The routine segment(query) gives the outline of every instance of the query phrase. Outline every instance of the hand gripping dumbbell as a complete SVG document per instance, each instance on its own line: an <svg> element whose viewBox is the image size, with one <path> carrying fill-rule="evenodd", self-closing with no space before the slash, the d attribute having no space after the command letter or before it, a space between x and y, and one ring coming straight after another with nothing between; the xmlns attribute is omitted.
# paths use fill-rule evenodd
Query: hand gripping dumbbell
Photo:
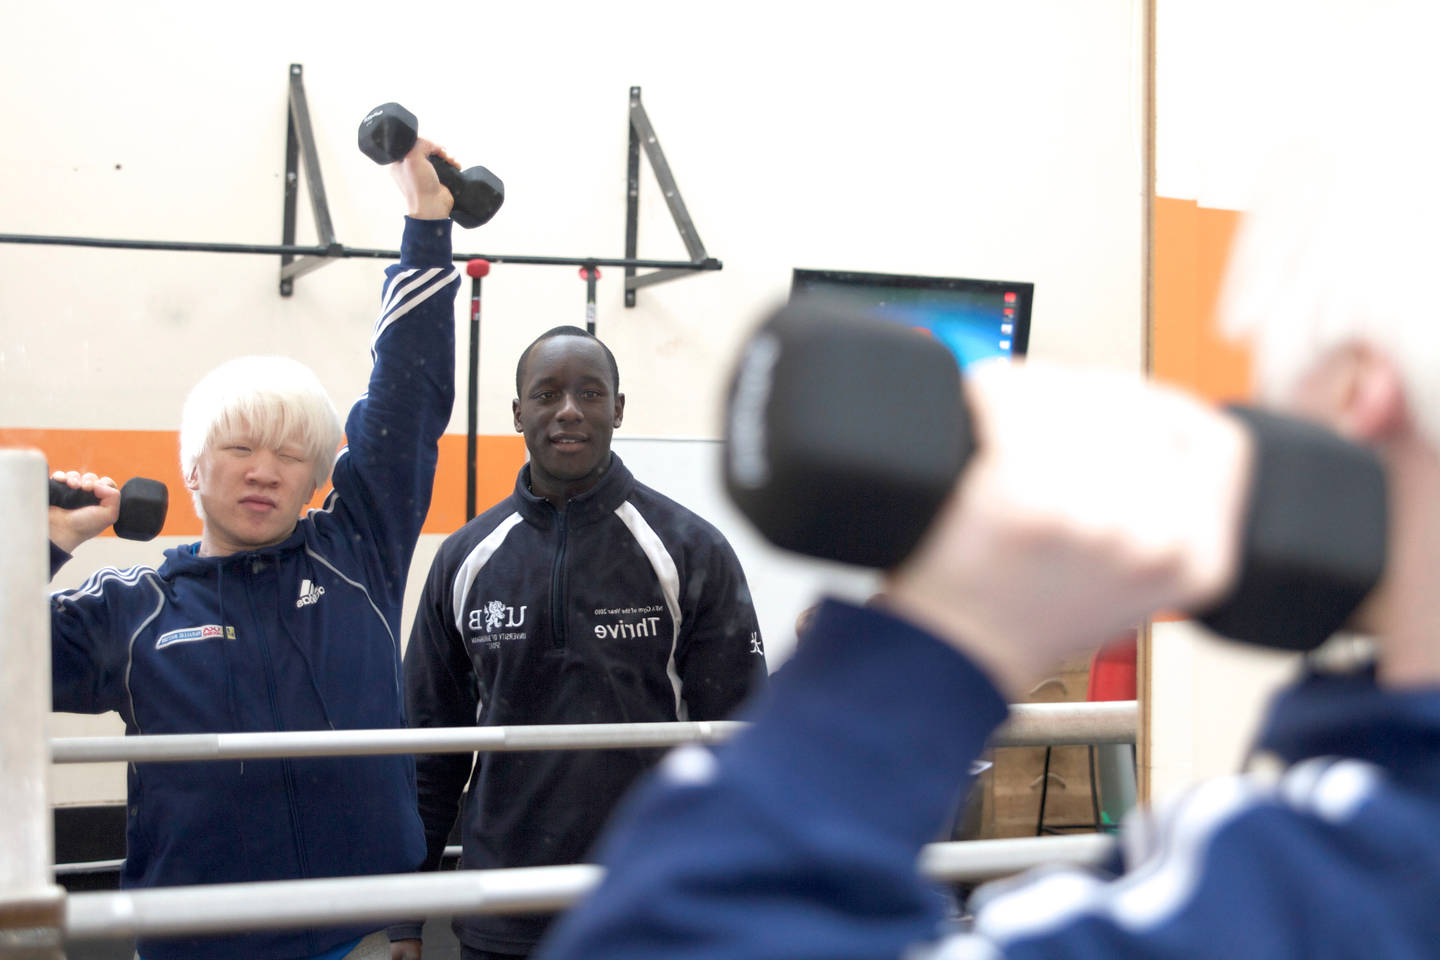
<svg viewBox="0 0 1440 960"><path fill-rule="evenodd" d="M441 182L452 194L454 201L451 218L463 228L473 228L488 222L504 202L504 186L502 181L484 166L474 166L461 171L433 154L429 159ZM418 137L418 124L415 115L397 103L389 102L379 106L368 113L359 125L358 140L361 151L376 163L383 165L400 161L413 147Z"/></svg>
<svg viewBox="0 0 1440 960"><path fill-rule="evenodd" d="M976 447L955 358L940 342L892 322L829 301L799 300L771 314L746 344L729 386L723 477L731 498L767 539L782 548L829 560L881 568L895 567L915 548ZM1221 635L1255 644L1297 650L1312 649L1340 628L1379 581L1385 560L1388 507L1383 469L1374 454L1316 425L1243 407L1228 410L1253 434L1255 455L1249 487L1239 576L1229 596L1195 617Z"/></svg>
<svg viewBox="0 0 1440 960"><path fill-rule="evenodd" d="M114 534L124 539L147 541L153 539L163 528L168 509L168 490L164 484L155 480L134 476L120 488L121 495L118 516L113 526ZM52 478L49 482L49 505L68 510L99 504L99 499L90 491L73 487Z"/></svg>

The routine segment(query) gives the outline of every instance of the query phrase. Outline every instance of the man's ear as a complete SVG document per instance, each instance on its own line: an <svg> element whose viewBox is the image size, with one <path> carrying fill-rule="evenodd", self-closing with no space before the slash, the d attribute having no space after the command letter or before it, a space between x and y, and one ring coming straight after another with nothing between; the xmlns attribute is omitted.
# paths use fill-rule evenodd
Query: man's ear
<svg viewBox="0 0 1440 960"><path fill-rule="evenodd" d="M612 426L612 428L619 428L622 424L625 402L625 395L622 393L617 393L615 400L615 411Z"/></svg>
<svg viewBox="0 0 1440 960"><path fill-rule="evenodd" d="M188 474L184 478L184 484L188 490L193 492L198 491L199 486L198 475L198 463L191 468Z"/></svg>
<svg viewBox="0 0 1440 960"><path fill-rule="evenodd" d="M1403 377L1390 357L1367 346L1362 345L1353 347L1339 424L1342 433L1367 443L1382 440L1408 424L1409 414Z"/></svg>
<svg viewBox="0 0 1440 960"><path fill-rule="evenodd" d="M518 399L512 399L512 415L515 433L523 433L523 426L520 417L520 403Z"/></svg>

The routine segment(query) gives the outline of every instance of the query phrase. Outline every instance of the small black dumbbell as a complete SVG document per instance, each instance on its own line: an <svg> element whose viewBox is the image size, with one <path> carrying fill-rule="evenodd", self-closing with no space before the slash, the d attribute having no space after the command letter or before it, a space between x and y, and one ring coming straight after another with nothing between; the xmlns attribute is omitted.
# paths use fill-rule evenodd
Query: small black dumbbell
<svg viewBox="0 0 1440 960"><path fill-rule="evenodd" d="M489 221L504 202L504 183L484 166L474 166L461 171L433 154L429 158L441 182L455 198L451 218L463 228L473 228ZM368 113L359 125L358 140L361 151L376 163L383 165L400 161L413 147L418 137L418 124L415 115L397 103L389 102L379 106Z"/></svg>
<svg viewBox="0 0 1440 960"><path fill-rule="evenodd" d="M898 565L918 543L974 451L974 435L954 357L941 343L896 323L835 303L809 298L775 311L747 342L732 378L726 420L724 479L729 495L766 538L782 548L825 559L886 569ZM1384 471L1376 455L1319 426L1259 411L1231 409L1254 439L1255 455L1249 487L1239 575L1231 594L1196 618L1222 635L1261 645L1303 650L1314 647L1340 628L1379 581L1386 558L1388 507Z"/></svg>
<svg viewBox="0 0 1440 960"><path fill-rule="evenodd" d="M901 325L880 320L837 303L806 299L779 310L755 333L744 349L732 381L726 422L725 477L727 490L745 515L777 546L825 559L883 569L895 567L918 543L972 451L973 441L955 358L938 341Z"/></svg>
<svg viewBox="0 0 1440 960"><path fill-rule="evenodd" d="M118 516L113 526L116 535L126 539L144 541L152 540L163 528L168 509L168 489L162 482L136 476L121 486L121 497ZM68 510L99 504L99 500L92 492L72 487L65 483L51 478L49 482L49 505Z"/></svg>

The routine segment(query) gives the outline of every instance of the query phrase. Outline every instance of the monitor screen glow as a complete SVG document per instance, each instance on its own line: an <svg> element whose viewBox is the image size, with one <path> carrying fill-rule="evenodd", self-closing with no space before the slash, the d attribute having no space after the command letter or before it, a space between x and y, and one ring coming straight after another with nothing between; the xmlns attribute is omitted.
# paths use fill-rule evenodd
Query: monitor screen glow
<svg viewBox="0 0 1440 960"><path fill-rule="evenodd" d="M862 309L870 309L887 318L930 332L954 353L961 366L988 357L1022 357L1028 349L1033 283L795 268L793 272L791 298L813 294L842 299Z"/></svg>

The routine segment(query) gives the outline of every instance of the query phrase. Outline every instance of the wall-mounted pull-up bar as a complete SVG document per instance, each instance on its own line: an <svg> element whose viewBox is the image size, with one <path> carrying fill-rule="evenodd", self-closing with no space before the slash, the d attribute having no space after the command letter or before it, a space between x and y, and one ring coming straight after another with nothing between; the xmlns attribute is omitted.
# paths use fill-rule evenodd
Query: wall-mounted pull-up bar
<svg viewBox="0 0 1440 960"><path fill-rule="evenodd" d="M631 87L629 110L629 160L627 166L627 212L625 256L612 258L589 256L564 257L473 253L454 254L455 261L482 259L495 263L593 268L606 266L626 269L626 307L634 307L637 288L723 267L721 261L707 255L690 218L640 98L640 87ZM178 241L165 241L0 233L0 243L33 244L162 251L259 254L280 256L279 294L289 297L293 292L296 279L334 260L346 258L399 259L398 250L347 247L336 239L320 169L303 81L303 65L290 64L288 74L289 97L283 190L282 236L279 245ZM642 145L692 260L638 259L639 153ZM318 240L315 245L296 245L295 238L301 164ZM637 276L636 269L650 269L655 272Z"/></svg>

